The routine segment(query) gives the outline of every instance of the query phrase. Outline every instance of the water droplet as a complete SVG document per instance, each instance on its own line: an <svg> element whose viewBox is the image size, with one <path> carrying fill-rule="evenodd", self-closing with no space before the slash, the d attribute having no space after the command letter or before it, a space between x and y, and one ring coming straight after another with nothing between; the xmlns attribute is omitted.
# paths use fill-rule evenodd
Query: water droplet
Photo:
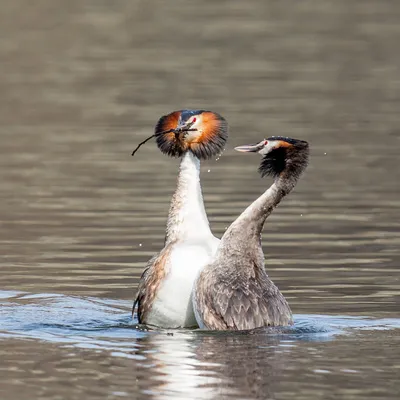
<svg viewBox="0 0 400 400"><path fill-rule="evenodd" d="M300 214L301 218L303 215L304 214Z"/></svg>
<svg viewBox="0 0 400 400"><path fill-rule="evenodd" d="M139 247L142 247L142 243L141 244L140 242Z"/></svg>
<svg viewBox="0 0 400 400"><path fill-rule="evenodd" d="M209 170L206 172L210 172L210 168Z"/></svg>
<svg viewBox="0 0 400 400"><path fill-rule="evenodd" d="M326 151L324 154L325 155L327 155Z"/></svg>

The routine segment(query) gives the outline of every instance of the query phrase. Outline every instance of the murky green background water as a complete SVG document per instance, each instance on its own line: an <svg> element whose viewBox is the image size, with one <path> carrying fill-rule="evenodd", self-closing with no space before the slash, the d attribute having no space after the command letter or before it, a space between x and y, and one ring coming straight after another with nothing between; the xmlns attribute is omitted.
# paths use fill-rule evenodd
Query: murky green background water
<svg viewBox="0 0 400 400"><path fill-rule="evenodd" d="M206 206L213 230L219 237L238 214L271 183L257 176L258 158L233 152L234 145L256 142L271 135L286 135L308 140L312 147L311 165L296 189L268 220L262 237L270 275L287 297L295 314L317 314L399 319L400 304L399 284L400 244L399 154L400 146L400 3L396 0L223 1L37 0L16 0L2 4L0 15L0 286L5 298L2 304L5 325L20 307L40 323L54 312L62 324L66 309L85 320L87 302L51 309L54 298L22 300L8 291L59 294L71 298L115 299L118 308L126 313L145 262L162 246L169 203L175 187L178 161L162 156L153 143L144 146L134 159L129 155L136 144L150 134L159 116L176 109L205 107L222 113L231 125L230 138L223 157L202 164L202 182ZM362 329L324 338L284 338L266 335L232 336L177 334L172 336L124 331L125 352L97 343L82 347L82 336L76 336L71 347L61 341L64 335L21 337L0 325L0 376L1 399L181 398L350 399L397 399L400 392L399 329Z"/></svg>

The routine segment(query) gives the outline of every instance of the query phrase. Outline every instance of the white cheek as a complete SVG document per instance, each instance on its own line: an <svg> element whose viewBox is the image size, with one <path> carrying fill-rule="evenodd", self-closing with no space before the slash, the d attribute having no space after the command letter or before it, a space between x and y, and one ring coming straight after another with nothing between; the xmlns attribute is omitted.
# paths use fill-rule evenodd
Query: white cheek
<svg viewBox="0 0 400 400"><path fill-rule="evenodd" d="M198 129L195 131L189 131L185 137L186 140L191 141L197 138L202 134L202 130L200 127L201 124L199 120L197 120L191 127L190 129Z"/></svg>
<svg viewBox="0 0 400 400"><path fill-rule="evenodd" d="M268 141L267 145L264 147L260 153L262 154L266 154L277 147L278 147L279 141L273 140L272 141Z"/></svg>

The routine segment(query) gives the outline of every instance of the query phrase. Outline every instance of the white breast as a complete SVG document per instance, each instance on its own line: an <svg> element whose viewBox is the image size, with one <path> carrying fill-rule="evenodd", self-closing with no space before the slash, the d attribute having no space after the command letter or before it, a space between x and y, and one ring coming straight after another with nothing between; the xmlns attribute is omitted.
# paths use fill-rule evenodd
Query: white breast
<svg viewBox="0 0 400 400"><path fill-rule="evenodd" d="M147 323L152 325L172 328L183 327L192 327L197 326L192 304L192 289L196 278L204 266L210 262L216 251L219 241L217 238L213 237L208 243L189 242L177 243L172 251L169 263L170 266L169 271L160 288L154 301L148 318Z"/></svg>

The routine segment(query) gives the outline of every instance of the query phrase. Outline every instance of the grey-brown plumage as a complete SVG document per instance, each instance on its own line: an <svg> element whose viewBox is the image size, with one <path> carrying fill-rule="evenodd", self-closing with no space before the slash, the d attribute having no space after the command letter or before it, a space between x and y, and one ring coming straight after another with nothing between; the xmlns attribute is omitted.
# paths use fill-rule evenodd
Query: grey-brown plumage
<svg viewBox="0 0 400 400"><path fill-rule="evenodd" d="M168 271L168 261L175 242L170 242L161 251L161 252L151 258L148 262L143 272L141 277L132 309L132 315L137 304L137 315L139 323L144 323L148 318L149 313L160 286Z"/></svg>
<svg viewBox="0 0 400 400"><path fill-rule="evenodd" d="M266 219L283 198L292 190L307 165L309 150L307 142L288 138L273 137L254 145L240 147L236 150L258 152L264 156L260 166L260 175L271 175L275 177L273 185L246 209L228 229L223 236L214 261L203 269L195 284L193 300L196 318L200 327L215 330L243 330L266 326L282 326L292 324L292 314L286 299L268 276L264 264L264 257L261 245L261 232Z"/></svg>
<svg viewBox="0 0 400 400"><path fill-rule="evenodd" d="M157 256L155 256L150 259L145 268L141 276L139 284L137 290L132 309L132 317L136 306L138 306L137 311L137 317L139 322L145 320L151 307L152 300L149 296L150 292L145 290L149 283L152 279L152 266L154 261Z"/></svg>
<svg viewBox="0 0 400 400"><path fill-rule="evenodd" d="M215 330L243 330L266 326L273 326L290 325L292 321L291 311L287 302L279 290L269 278L264 268L264 260L232 260L224 265L220 262L215 264L215 268L206 269L201 275L196 288L196 299L198 314L203 322L200 326L204 328ZM241 263L239 271L236 263Z"/></svg>

